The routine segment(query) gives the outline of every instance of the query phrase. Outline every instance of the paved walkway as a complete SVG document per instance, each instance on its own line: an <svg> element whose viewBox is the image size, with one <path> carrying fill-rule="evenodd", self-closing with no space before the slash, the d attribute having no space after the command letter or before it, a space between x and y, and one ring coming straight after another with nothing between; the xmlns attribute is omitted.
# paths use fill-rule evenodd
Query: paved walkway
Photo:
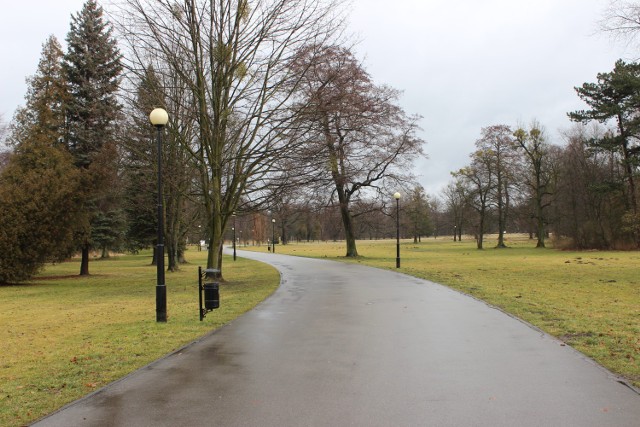
<svg viewBox="0 0 640 427"><path fill-rule="evenodd" d="M241 255L267 262L282 271L282 286L274 295L251 312L209 336L69 406L34 425L43 426L409 426L640 426L640 395L618 382L616 378L571 348L487 305L434 283L391 272L350 264L249 252Z"/></svg>

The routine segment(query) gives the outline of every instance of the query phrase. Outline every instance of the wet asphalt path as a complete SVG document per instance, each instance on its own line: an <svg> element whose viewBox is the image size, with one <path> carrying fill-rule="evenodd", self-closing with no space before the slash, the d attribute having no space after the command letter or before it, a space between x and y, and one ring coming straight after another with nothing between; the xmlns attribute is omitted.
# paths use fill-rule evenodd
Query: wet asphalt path
<svg viewBox="0 0 640 427"><path fill-rule="evenodd" d="M277 292L253 311L207 337L63 409L34 425L43 426L460 426L640 426L640 396L603 369L569 347L483 303L433 283L397 273L348 264L250 252L241 255L270 263L282 271L282 285Z"/></svg>

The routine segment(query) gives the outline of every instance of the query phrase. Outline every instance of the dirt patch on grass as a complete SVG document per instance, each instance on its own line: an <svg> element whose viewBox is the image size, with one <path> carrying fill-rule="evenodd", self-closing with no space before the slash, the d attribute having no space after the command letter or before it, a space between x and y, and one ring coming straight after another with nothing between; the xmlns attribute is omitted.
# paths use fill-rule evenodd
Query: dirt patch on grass
<svg viewBox="0 0 640 427"><path fill-rule="evenodd" d="M582 332L580 333L571 333L562 335L558 337L558 338L564 342L568 342L573 341L580 338L591 338L596 336L596 334L592 332Z"/></svg>

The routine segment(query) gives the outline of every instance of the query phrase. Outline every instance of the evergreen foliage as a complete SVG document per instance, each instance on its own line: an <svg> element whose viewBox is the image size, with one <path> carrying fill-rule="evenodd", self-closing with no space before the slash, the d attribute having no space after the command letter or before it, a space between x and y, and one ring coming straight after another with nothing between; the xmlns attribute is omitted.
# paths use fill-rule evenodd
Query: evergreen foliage
<svg viewBox="0 0 640 427"><path fill-rule="evenodd" d="M11 126L9 140L14 150L0 176L0 248L0 282L13 282L27 279L37 272L46 261L59 261L71 255L74 250L74 230L86 220L79 209L78 189L79 183L79 172L73 165L73 160L61 143L65 133L65 104L68 100L65 89L66 84L61 66L62 52L56 39L52 36L45 42L36 74L28 79L29 87L26 97L26 106L18 110Z"/></svg>
<svg viewBox="0 0 640 427"><path fill-rule="evenodd" d="M67 143L79 166L88 167L97 153L107 144L113 142L114 124L118 116L120 105L117 98L120 74L122 70L121 57L111 28L103 17L103 11L94 0L88 0L81 11L72 18L69 32L67 38L68 48L63 66L65 70L70 98L67 107L69 130Z"/></svg>
<svg viewBox="0 0 640 427"><path fill-rule="evenodd" d="M620 181L626 183L626 198L625 202L627 211L624 221L627 227L633 234L637 245L640 245L640 208L638 204L636 177L637 169L640 164L640 145L637 140L640 133L640 118L638 114L640 107L640 63L627 63L618 59L612 72L597 74L597 83L585 83L580 87L575 88L578 95L591 109L569 112L569 117L576 122L585 123L592 121L603 123L615 121L616 133L609 132L585 142L590 149L601 152L615 153L619 159L623 174Z"/></svg>
<svg viewBox="0 0 640 427"><path fill-rule="evenodd" d="M122 140L123 154L123 167L124 192L123 207L127 222L126 239L126 246L129 250L136 251L150 247L155 243L157 232L157 214L156 210L157 178L156 152L154 141L155 132L150 125L148 115L155 107L164 107L164 97L160 82L152 67L148 67L141 77L137 85L137 90L128 115L131 119L126 137Z"/></svg>
<svg viewBox="0 0 640 427"><path fill-rule="evenodd" d="M14 154L0 177L0 237L0 283L14 282L27 279L34 274L48 261L60 261L72 255L75 249L73 231L78 222L82 220L77 208L77 171L70 156L57 146L36 140L21 143L20 151Z"/></svg>
<svg viewBox="0 0 640 427"><path fill-rule="evenodd" d="M640 148L635 141L636 137L640 132L640 118L637 113L640 108L640 63L627 63L620 60L616 62L613 72L599 73L597 77L597 83L585 83L580 87L575 88L578 95L591 109L569 112L569 117L576 122L587 123L594 120L604 124L612 120L616 122L617 134L606 133L600 137L588 141L590 148L605 152L617 151L621 155L622 163L626 172L626 179L630 189L629 193L631 208L636 214L638 209L635 197L635 183L633 169L639 162Z"/></svg>
<svg viewBox="0 0 640 427"><path fill-rule="evenodd" d="M118 154L115 147L116 124L120 109L117 93L119 86L119 76L122 71L121 56L110 25L104 20L102 8L93 0L88 0L78 14L72 17L70 28L67 38L68 50L64 58L63 68L66 76L69 99L66 109L68 127L65 141L69 150L73 154L76 166L81 169L81 197L83 201L83 208L89 219L89 225L77 231L78 245L82 251L81 275L89 274L88 263L89 251L92 246L92 229L98 216L107 217L114 215L109 211L114 209L114 199L118 197L116 182Z"/></svg>

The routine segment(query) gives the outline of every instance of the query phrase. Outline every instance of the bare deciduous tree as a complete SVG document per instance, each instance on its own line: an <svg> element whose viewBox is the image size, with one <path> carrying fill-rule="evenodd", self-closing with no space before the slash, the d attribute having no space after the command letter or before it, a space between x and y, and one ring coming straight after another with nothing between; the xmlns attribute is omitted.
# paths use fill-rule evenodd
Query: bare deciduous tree
<svg viewBox="0 0 640 427"><path fill-rule="evenodd" d="M484 152L488 160L493 163L493 169L495 177L495 185L492 190L492 198L497 210L498 228L498 240L497 247L502 248L506 247L504 240L504 234L507 222L510 203L510 189L511 189L513 173L511 165L513 165L513 146L514 142L511 129L505 125L494 125L482 129L482 136L476 143L476 147Z"/></svg>
<svg viewBox="0 0 640 427"><path fill-rule="evenodd" d="M352 209L365 195L382 201L389 200L392 193L413 179L409 173L411 161L423 154L422 147L424 141L416 136L418 116L409 116L397 104L400 93L390 87L376 85L350 51L343 47L328 45L313 45L302 51L294 64L294 69L307 70L298 90L299 132L293 134L294 139L306 139L305 148L299 161L308 167L308 173L314 186L329 191L332 201L337 199L345 234L347 258L358 256L353 219L357 214ZM371 206L369 202L360 206Z"/></svg>
<svg viewBox="0 0 640 427"><path fill-rule="evenodd" d="M452 223L449 223L449 227L452 228L454 241L462 241L463 224L465 224L465 210L467 203L467 197L464 184L462 177L456 176L454 172L455 181L449 183L443 191L443 198L445 201L448 212L452 218Z"/></svg>
<svg viewBox="0 0 640 427"><path fill-rule="evenodd" d="M128 47L127 55L129 72L140 73L151 63L158 74L169 75L179 79L189 91L187 96L171 101L183 105L185 113L173 120L194 122L198 135L187 143L191 158L197 170L202 202L205 208L210 243L207 268L222 268L221 254L224 231L231 216L242 202L263 202L274 178L285 174L275 166L277 161L288 152L291 139L283 137L291 123L290 99L306 70L289 66L296 53L305 46L318 43L334 42L342 25L342 0L186 0L178 2L171 0L122 0L118 20L121 34Z"/></svg>
<svg viewBox="0 0 640 427"><path fill-rule="evenodd" d="M6 143L6 139L8 132L8 126L6 122L5 123L4 118L2 114L0 114L0 157L4 154ZM0 164L0 168L1 170L2 163L1 161Z"/></svg>
<svg viewBox="0 0 640 427"><path fill-rule="evenodd" d="M556 192L557 196L551 209L554 217L553 230L555 236L563 239L562 246L583 250L588 249L607 249L623 248L634 241L631 235L625 228L623 222L627 197L625 193L624 170L619 160L620 154L615 150L592 150L587 141L600 139L607 131L606 127L594 123L588 126L577 124L562 133L567 144L562 151Z"/></svg>
<svg viewBox="0 0 640 427"><path fill-rule="evenodd" d="M523 153L523 172L520 181L530 196L533 203L533 210L532 215L536 222L537 228L537 248L545 248L546 226L547 222L546 211L551 204L552 197L554 193L557 174L555 159L554 155L557 155L557 150L549 144L544 128L534 120L528 131L519 127L514 133L517 149Z"/></svg>
<svg viewBox="0 0 640 427"><path fill-rule="evenodd" d="M467 196L466 201L477 213L476 235L477 249L483 249L484 235L486 231L488 212L493 202L491 196L496 186L496 178L495 163L493 160L493 153L489 150L483 149L479 149L471 154L471 164L454 173L454 177L459 178L462 187Z"/></svg>
<svg viewBox="0 0 640 427"><path fill-rule="evenodd" d="M603 17L599 22L600 30L611 35L615 39L619 39L631 45L639 43L637 39L640 32L640 2L636 1L622 0L610 0L608 5L604 11Z"/></svg>

